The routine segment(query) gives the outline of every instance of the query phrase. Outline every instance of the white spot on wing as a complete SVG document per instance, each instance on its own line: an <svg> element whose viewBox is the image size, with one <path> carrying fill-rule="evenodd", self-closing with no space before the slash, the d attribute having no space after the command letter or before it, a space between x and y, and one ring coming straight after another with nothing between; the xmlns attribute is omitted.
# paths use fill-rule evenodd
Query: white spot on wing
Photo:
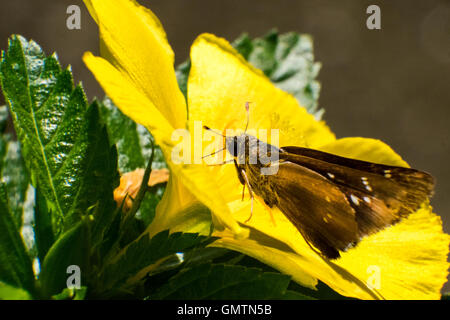
<svg viewBox="0 0 450 320"><path fill-rule="evenodd" d="M335 175L331 173L327 173L328 176L332 179L336 178L335 177Z"/></svg>
<svg viewBox="0 0 450 320"><path fill-rule="evenodd" d="M363 184L364 184L366 190L371 191L372 191L372 189L370 185L367 177L362 177L361 179Z"/></svg>
<svg viewBox="0 0 450 320"><path fill-rule="evenodd" d="M371 203L371 199L369 197L365 196L364 198L363 196L363 200L367 203Z"/></svg>
<svg viewBox="0 0 450 320"><path fill-rule="evenodd" d="M351 194L351 197L350 195L351 200L355 205L359 205L359 200L355 195Z"/></svg>

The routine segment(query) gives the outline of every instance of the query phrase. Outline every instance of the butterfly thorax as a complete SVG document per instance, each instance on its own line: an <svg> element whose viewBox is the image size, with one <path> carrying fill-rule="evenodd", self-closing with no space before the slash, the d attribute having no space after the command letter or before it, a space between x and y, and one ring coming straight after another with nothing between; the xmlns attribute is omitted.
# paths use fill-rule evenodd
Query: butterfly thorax
<svg viewBox="0 0 450 320"><path fill-rule="evenodd" d="M251 135L243 134L242 135L226 138L226 146L231 155L235 157L235 162L240 182L245 186L245 181L242 175L242 171L248 176L249 183L256 195L260 196L270 207L276 206L278 202L278 198L272 188L270 181L270 171L268 175L264 170L274 165L278 162L278 153L281 151L276 147L270 144L266 143Z"/></svg>

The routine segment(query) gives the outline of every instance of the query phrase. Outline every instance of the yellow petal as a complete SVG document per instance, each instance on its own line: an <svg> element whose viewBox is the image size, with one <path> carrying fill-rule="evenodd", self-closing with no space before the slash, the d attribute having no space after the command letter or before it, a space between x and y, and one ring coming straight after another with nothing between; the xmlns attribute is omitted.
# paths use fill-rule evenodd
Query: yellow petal
<svg viewBox="0 0 450 320"><path fill-rule="evenodd" d="M245 108L245 103L250 101L250 116L249 129L280 129L280 145L304 145L315 147L325 144L334 140L334 135L324 123L316 121L312 115L308 114L305 108L301 107L293 96L275 87L261 71L254 68L241 56L235 51L227 41L210 34L203 34L196 39L191 49L191 66L188 83L189 120L201 120L206 125L221 131L226 128L244 130L247 118Z"/></svg>
<svg viewBox="0 0 450 320"><path fill-rule="evenodd" d="M174 56L160 22L150 10L143 7L133 0L115 0L113 6L109 0L85 0L87 7L99 26L101 41L101 52L104 57L117 68L122 75L127 80L139 91L146 96L174 128L185 128L187 116L185 100L177 84L174 68ZM128 113L130 117L138 123L142 123L142 115L138 113ZM111 97L116 104L124 111L121 105ZM135 106L135 110L139 108L143 110L145 106Z"/></svg>
<svg viewBox="0 0 450 320"><path fill-rule="evenodd" d="M356 137L349 137L347 138L343 138L321 146L318 149L322 151L345 157L366 161L394 166L409 167L409 166L401 157L401 156L395 153L390 146L381 141L376 139Z"/></svg>
<svg viewBox="0 0 450 320"><path fill-rule="evenodd" d="M169 229L173 232L173 227L186 219L184 215L193 213L189 207L198 201L211 210L213 217L209 217L217 228L228 228L234 231L236 236L245 237L245 230L242 230L232 215L227 205L224 195L220 191L220 182L215 175L212 175L210 170L205 164L197 164L193 162L193 153L191 149L195 146L195 141L196 137L194 133L183 129L180 144L175 145L175 148L162 146L161 147L171 171L171 177L175 177L169 185L162 200L156 211L156 216L149 230L153 231L160 230ZM186 148L189 151L186 159L180 162L176 161L174 155L179 145L184 148L182 153L184 154ZM203 224L203 217L199 216L199 223Z"/></svg>
<svg viewBox="0 0 450 320"><path fill-rule="evenodd" d="M239 240L234 238L228 231L214 232L212 235L220 238L212 244L212 246L225 248L238 251L265 263L277 269L281 272L292 276L294 281L300 283L304 286L309 288L314 289L318 283L316 278L312 276L304 264L305 260L301 257L289 247L279 240L267 236L261 233L253 235L251 231L249 238ZM278 261L276 260L282 260L282 263Z"/></svg>
<svg viewBox="0 0 450 320"><path fill-rule="evenodd" d="M181 221L185 219L184 215L192 212L190 206L199 202L211 210L213 214L212 221L217 228L228 228L234 232L237 237L245 237L247 232L239 226L232 214L222 194L218 192L219 188L219 184L214 176L211 176L210 171L202 165L188 164L174 164L169 162L170 168L172 173L171 177L180 178L168 184L169 190L166 198L165 195L157 208L155 220L152 223L149 230L159 229L158 230L170 229L172 232L172 226L179 224L177 221ZM203 224L204 218L199 216L199 223ZM190 223L194 223L192 219Z"/></svg>
<svg viewBox="0 0 450 320"><path fill-rule="evenodd" d="M364 279L377 289L378 293L385 299L440 299L440 290L447 280L449 264L447 260L449 249L450 237L443 232L441 218L431 212L431 207L425 205L424 207L401 222L363 240L356 248L342 254L342 258L338 260L336 264L351 271L353 275L360 279Z"/></svg>
<svg viewBox="0 0 450 320"><path fill-rule="evenodd" d="M170 140L173 128L164 116L154 104L139 90L135 87L133 83L118 70L106 60L102 58L93 56L89 51L83 55L83 60L107 94L123 112L126 115L133 119L139 117L139 123L149 129L156 140L158 144L171 145L175 144Z"/></svg>
<svg viewBox="0 0 450 320"><path fill-rule="evenodd" d="M196 199L182 183L178 177L172 174L162 199L157 205L155 218L146 231L152 236L164 230L170 230L170 232L197 232L205 235L209 234L211 226L211 214L209 210Z"/></svg>

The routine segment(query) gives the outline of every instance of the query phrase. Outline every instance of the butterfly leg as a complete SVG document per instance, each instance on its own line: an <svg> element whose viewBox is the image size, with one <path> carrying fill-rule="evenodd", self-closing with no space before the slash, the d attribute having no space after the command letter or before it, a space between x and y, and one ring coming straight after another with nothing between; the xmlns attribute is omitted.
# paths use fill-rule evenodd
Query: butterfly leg
<svg viewBox="0 0 450 320"><path fill-rule="evenodd" d="M275 228L276 226L276 222L274 217L273 214L271 207L265 202L260 202L262 203L264 207L267 211L270 216L272 223L274 226Z"/></svg>
<svg viewBox="0 0 450 320"><path fill-rule="evenodd" d="M242 196L242 201L244 201L245 191L245 186L246 184L243 185Z"/></svg>
<svg viewBox="0 0 450 320"><path fill-rule="evenodd" d="M233 160L227 160L229 161L225 161L221 163L213 164L207 164L207 166L219 166L233 162Z"/></svg>
<svg viewBox="0 0 450 320"><path fill-rule="evenodd" d="M250 217L244 222L247 223L252 217L253 212L254 196L253 191L248 179L247 174L246 176L245 170L241 170L241 174L245 181L245 183L247 186L249 190L249 192L251 199L251 212ZM244 186L245 188L245 185Z"/></svg>

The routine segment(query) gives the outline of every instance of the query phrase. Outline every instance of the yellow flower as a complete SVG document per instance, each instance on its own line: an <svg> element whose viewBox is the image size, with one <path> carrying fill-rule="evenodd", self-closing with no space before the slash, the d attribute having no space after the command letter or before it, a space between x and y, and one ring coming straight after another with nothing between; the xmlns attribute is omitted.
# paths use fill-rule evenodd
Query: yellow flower
<svg viewBox="0 0 450 320"><path fill-rule="evenodd" d="M157 208L156 217L147 231L152 235L164 230L208 233L212 222L214 227L214 235L220 237L213 245L243 252L293 277L296 282L313 289L320 280L342 295L364 299L439 299L441 286L446 282L448 267L449 236L443 232L441 219L431 212L431 207L425 203L418 211L394 226L366 238L355 248L343 253L340 259L333 261L324 259L311 250L298 231L279 210L271 210L275 220L275 226L266 209L259 201L255 202L252 219L246 222L250 212L250 200L241 201L242 186L239 181L233 164L212 167L201 164L176 164L171 161L171 154L177 142L171 140L174 129L184 128L194 133L194 121L199 120L210 127L220 130L227 128L244 129L246 116L244 102L251 101L249 129L280 129L280 145L306 146L348 157L392 165L408 166L389 146L377 140L360 138L337 139L325 124L317 121L301 107L292 96L278 89L258 70L249 65L225 40L210 34L202 34L193 43L190 56L192 66L189 74L187 104L177 85L174 69L174 56L160 22L152 12L132 0L116 0L113 4L106 0L84 0L99 27L101 40L101 58L86 52L84 60L106 92L126 115L148 128L163 151L171 172L171 176L164 196Z"/></svg>

